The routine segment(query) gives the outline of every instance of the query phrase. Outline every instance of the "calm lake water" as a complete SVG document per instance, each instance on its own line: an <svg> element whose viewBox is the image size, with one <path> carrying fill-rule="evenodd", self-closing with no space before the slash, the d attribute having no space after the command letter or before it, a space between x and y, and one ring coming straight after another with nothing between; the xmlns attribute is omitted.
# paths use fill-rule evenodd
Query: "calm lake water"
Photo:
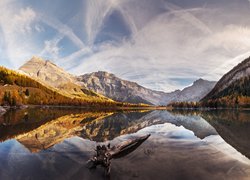
<svg viewBox="0 0 250 180"><path fill-rule="evenodd" d="M133 152L123 158L112 160L110 179L140 179L144 180L151 179L219 179L250 179L250 111L235 111L231 110L209 111L167 111L101 112L92 112L62 108L30 108L21 110L9 111L0 117L0 179L6 180L11 179L24 180L72 179L76 180L91 179L105 179L104 171L101 167L94 170L87 169L85 165L87 160L94 155L94 150L97 144L108 144L115 145L130 139L150 133L152 135L142 145Z"/></svg>

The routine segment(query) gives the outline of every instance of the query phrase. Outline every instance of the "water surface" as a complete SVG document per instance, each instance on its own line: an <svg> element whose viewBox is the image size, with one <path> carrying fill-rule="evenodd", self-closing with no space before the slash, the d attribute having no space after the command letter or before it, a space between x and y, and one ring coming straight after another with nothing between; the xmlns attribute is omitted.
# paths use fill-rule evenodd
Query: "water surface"
<svg viewBox="0 0 250 180"><path fill-rule="evenodd" d="M102 167L91 171L85 167L85 163L94 153L95 145L110 143L115 145L130 139L150 133L151 137L136 150L127 156L120 159L112 160L110 179L250 179L250 156L249 152L250 140L250 111L244 111L170 111L165 111L101 112L77 110L60 108L31 108L22 110L10 111L0 117L0 179L95 179L105 179Z"/></svg>

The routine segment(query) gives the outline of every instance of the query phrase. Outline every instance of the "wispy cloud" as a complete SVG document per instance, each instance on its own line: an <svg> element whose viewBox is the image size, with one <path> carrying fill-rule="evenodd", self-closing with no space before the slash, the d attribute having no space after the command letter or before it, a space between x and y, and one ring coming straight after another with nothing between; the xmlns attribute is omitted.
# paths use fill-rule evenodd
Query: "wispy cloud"
<svg viewBox="0 0 250 180"><path fill-rule="evenodd" d="M44 49L40 52L39 56L44 57L50 57L54 60L58 60L61 48L60 48L58 44L64 37L63 35L59 34L51 40L45 40L44 43Z"/></svg>
<svg viewBox="0 0 250 180"><path fill-rule="evenodd" d="M15 1L13 0L6 3L1 2L0 7L2 14L0 18L0 26L2 30L1 36L6 40L4 43L4 47L7 58L13 65L16 69L35 54L40 55L47 58L57 60L60 56L60 52L61 48L59 44L62 39L67 38L79 49L86 48L84 43L73 31L70 27L56 18L47 15L46 12L38 11L29 6L28 7L20 5ZM48 27L54 29L57 33L52 37L48 37ZM43 28L43 23L47 25L46 30L44 26Z"/></svg>
<svg viewBox="0 0 250 180"><path fill-rule="evenodd" d="M7 57L13 65L16 65L18 61L25 57L30 57L31 53L32 52L35 45L31 42L29 38L27 39L26 39L22 37L26 34L31 34L32 31L36 31L37 30L32 28L32 24L36 22L36 14L33 10L32 8L28 7L19 9L14 7L9 4L13 1L9 1L8 3L1 3L0 6L1 15L0 18L0 26L2 30L1 35L5 41L5 46L4 44L5 52L5 53Z"/></svg>
<svg viewBox="0 0 250 180"><path fill-rule="evenodd" d="M249 55L250 43L250 20L246 17L250 15L249 1L236 3L232 0L225 1L198 1L188 0L180 4L173 0L95 0L86 0L73 2L80 6L77 13L74 7L65 14L63 10L58 13L53 13L54 8L60 3L60 7L68 7L67 2L54 2L46 3L42 1L35 5L32 0L23 1L12 0L10 1L0 1L0 10L2 14L0 18L0 33L2 37L0 43L2 48L0 57L7 59L16 67L35 54L54 60L58 64L76 74L82 74L99 70L109 71L123 78L134 81L153 89L169 91L184 87L202 76L210 80L217 80L235 65ZM129 31L129 35L115 34L118 25ZM98 37L104 39L96 44ZM102 37L107 32L110 38Z"/></svg>
<svg viewBox="0 0 250 180"><path fill-rule="evenodd" d="M95 39L95 38L100 30L102 25L103 24L106 17L107 17L111 10L112 6L112 4L107 1L102 0L100 1L87 1L86 4L85 24L86 31L88 39L88 44L92 45Z"/></svg>
<svg viewBox="0 0 250 180"><path fill-rule="evenodd" d="M52 27L58 31L58 33L63 34L63 35L68 37L74 44L78 46L78 48L84 48L85 46L84 42L73 32L72 28L71 28L65 24L61 22L57 19L52 17L46 16L46 14L40 14L39 19L48 25Z"/></svg>
<svg viewBox="0 0 250 180"><path fill-rule="evenodd" d="M168 91L184 87L183 79L187 79L194 80L204 76L210 80L217 80L235 64L242 60L234 57L246 52L249 47L249 37L250 30L239 26L227 25L222 29L211 28L204 22L211 21L217 21L211 17L214 10L199 8L195 9L195 15L192 14L194 9L183 9L167 2L164 7L167 7L168 12L158 14L158 16L154 16L149 22L146 22L133 38L118 46L107 46L83 61L83 63L73 70L79 74L98 70L103 70L110 71L127 79L132 80L151 88L155 89ZM223 63L234 59L234 63L228 63L228 66L222 66L218 68ZM198 17L204 14L208 15L201 20ZM141 76L134 76L138 74ZM212 71L216 68L216 71Z"/></svg>
<svg viewBox="0 0 250 180"><path fill-rule="evenodd" d="M167 2L165 2L165 8L167 9L176 16L180 18L186 20L184 21L188 22L205 33L207 34L211 34L212 32L208 26L199 19L195 17L192 13L190 13L193 9L184 9L171 3ZM202 10L204 12L206 11L203 9L198 9L196 8L195 10L197 11Z"/></svg>
<svg viewBox="0 0 250 180"><path fill-rule="evenodd" d="M8 21L10 22L9 25L10 30L16 32L14 33L20 32L24 34L27 33L31 33L32 29L31 25L34 21L36 17L36 13L29 7L28 7L24 9L21 9L19 13L14 15L14 17L10 20Z"/></svg>
<svg viewBox="0 0 250 180"><path fill-rule="evenodd" d="M74 63L76 59L84 58L83 57L83 55L87 55L92 53L92 49L88 47L84 48L83 48L78 51L75 52L63 58L62 57L58 63L67 68L68 67L73 67L75 63Z"/></svg>

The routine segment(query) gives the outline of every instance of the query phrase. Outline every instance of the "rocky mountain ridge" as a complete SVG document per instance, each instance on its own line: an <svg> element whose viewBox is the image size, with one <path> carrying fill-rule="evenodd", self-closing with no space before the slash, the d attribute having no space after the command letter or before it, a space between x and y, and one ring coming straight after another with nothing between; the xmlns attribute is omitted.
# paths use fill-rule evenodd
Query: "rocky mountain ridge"
<svg viewBox="0 0 250 180"><path fill-rule="evenodd" d="M141 103L148 103L156 105L165 105L171 102L188 101L198 101L206 95L214 86L216 82L200 79L194 82L191 86L187 87L182 90L177 90L173 92L167 93L161 91L157 91L146 88L134 82L128 81L117 77L113 74L106 72L102 71L98 71L80 76L76 79L81 82L81 84L91 90L117 101L136 103L140 102Z"/></svg>
<svg viewBox="0 0 250 180"><path fill-rule="evenodd" d="M76 80L76 77L59 67L50 61L48 60L44 60L41 58L34 56L32 58L19 68L19 72L20 71L38 81L45 85L49 86L58 90L63 94L72 98L82 98L86 99L93 98L108 100L107 98L94 92L89 90L84 87L79 85Z"/></svg>
<svg viewBox="0 0 250 180"><path fill-rule="evenodd" d="M47 60L34 56L34 57L18 69L33 78L37 79L43 83L58 89L65 94L67 94L72 97L79 97L92 96L107 97L116 101L123 102L133 103L137 104L141 103L155 105L166 105L171 102L188 101L198 101L204 97L214 86L215 82L211 81L207 81L202 79L195 81L191 86L187 87L182 90L178 90L168 93L160 91L153 90L144 87L140 85L135 82L128 81L120 78L111 73L100 71L82 75L80 76L75 76L67 72L53 63Z"/></svg>
<svg viewBox="0 0 250 180"><path fill-rule="evenodd" d="M75 80L75 77L56 65L50 61L48 60L44 60L41 58L34 56L32 58L19 68L19 70L24 72L30 76L34 78L37 78L41 80L42 81L47 81L45 82L51 86L59 87L62 83L65 84L72 82L72 84Z"/></svg>

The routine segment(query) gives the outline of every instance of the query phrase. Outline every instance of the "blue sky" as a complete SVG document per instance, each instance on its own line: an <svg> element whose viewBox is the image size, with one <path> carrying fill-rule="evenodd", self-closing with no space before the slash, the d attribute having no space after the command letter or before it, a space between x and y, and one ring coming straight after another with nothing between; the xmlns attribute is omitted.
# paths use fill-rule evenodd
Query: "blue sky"
<svg viewBox="0 0 250 180"><path fill-rule="evenodd" d="M248 0L148 0L76 0L72 1L64 0L45 0L41 1L27 0L0 0L0 64L9 68L16 69L34 55L50 60L72 73L78 75L101 70L111 72L122 78L134 81L146 87L167 92L177 89L181 89L190 84L196 79L203 78L210 80L217 80L225 73L245 58L250 56L250 4Z"/></svg>

